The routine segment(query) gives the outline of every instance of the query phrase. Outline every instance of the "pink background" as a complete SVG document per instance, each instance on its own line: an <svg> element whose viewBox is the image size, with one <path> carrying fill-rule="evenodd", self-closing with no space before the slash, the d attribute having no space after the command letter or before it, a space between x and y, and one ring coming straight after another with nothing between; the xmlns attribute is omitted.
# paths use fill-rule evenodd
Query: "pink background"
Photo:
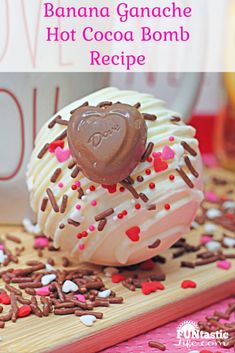
<svg viewBox="0 0 235 353"><path fill-rule="evenodd" d="M207 347L193 347L189 349L181 346L174 346L177 342L176 334L176 330L179 324L180 324L185 320L191 320L196 322L203 321L206 316L212 314L216 310L222 311L222 312L226 310L228 303L234 302L234 299L227 299L190 315L184 317L176 321L170 323L129 340L121 343L111 348L108 348L100 353L146 353L161 352L154 348L150 348L148 345L149 340L153 340L158 341L165 344L167 348L165 352L174 353L188 353L195 350L195 351L208 350L208 352L217 353L231 353L235 351L234 349L221 349L214 347L213 348ZM231 321L234 321L234 314L231 315Z"/></svg>

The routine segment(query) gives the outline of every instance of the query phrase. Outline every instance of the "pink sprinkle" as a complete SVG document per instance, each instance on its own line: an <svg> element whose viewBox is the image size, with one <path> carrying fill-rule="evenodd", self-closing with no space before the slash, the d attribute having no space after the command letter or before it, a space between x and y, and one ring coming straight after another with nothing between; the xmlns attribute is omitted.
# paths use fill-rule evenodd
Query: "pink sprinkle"
<svg viewBox="0 0 235 353"><path fill-rule="evenodd" d="M76 207L77 210L80 210L81 209L81 205L79 204L77 204Z"/></svg>
<svg viewBox="0 0 235 353"><path fill-rule="evenodd" d="M212 191L209 191L205 193L205 198L206 196L207 201L212 202L216 202L218 201L218 197L216 193Z"/></svg>
<svg viewBox="0 0 235 353"><path fill-rule="evenodd" d="M59 188L63 188L64 186L65 185L61 182L59 182L58 186Z"/></svg>
<svg viewBox="0 0 235 353"><path fill-rule="evenodd" d="M4 250L4 245L2 244L0 244L0 250Z"/></svg>
<svg viewBox="0 0 235 353"><path fill-rule="evenodd" d="M85 248L85 245L84 244L80 244L79 247L79 248L82 252Z"/></svg>
<svg viewBox="0 0 235 353"><path fill-rule="evenodd" d="M90 225L89 228L90 231L94 231L95 230L95 226L94 225Z"/></svg>
<svg viewBox="0 0 235 353"><path fill-rule="evenodd" d="M80 187L81 185L80 181L76 181L75 184L77 187Z"/></svg>
<svg viewBox="0 0 235 353"><path fill-rule="evenodd" d="M170 147L167 145L165 145L162 152L162 156L163 160L169 160L174 158L175 154L174 150Z"/></svg>
<svg viewBox="0 0 235 353"><path fill-rule="evenodd" d="M91 203L92 206L96 206L97 205L97 201L96 200L92 200Z"/></svg>
<svg viewBox="0 0 235 353"><path fill-rule="evenodd" d="M170 142L173 142L175 140L174 136L170 136L169 139Z"/></svg>
<svg viewBox="0 0 235 353"><path fill-rule="evenodd" d="M36 290L36 294L41 296L45 296L50 295L50 293L49 286L43 286L45 287L37 288Z"/></svg>
<svg viewBox="0 0 235 353"><path fill-rule="evenodd" d="M86 300L85 296L81 294L76 294L78 295L74 295L75 298L81 302L84 303L86 302Z"/></svg>
<svg viewBox="0 0 235 353"><path fill-rule="evenodd" d="M34 239L34 243L35 247L44 248L48 247L48 245L49 243L47 238L45 237L37 237Z"/></svg>
<svg viewBox="0 0 235 353"><path fill-rule="evenodd" d="M68 160L70 156L70 150L68 149L62 149L61 147L57 147L55 150L55 155L58 161L58 162L62 163Z"/></svg>
<svg viewBox="0 0 235 353"><path fill-rule="evenodd" d="M153 152L152 154L153 158L156 158L161 157L161 152Z"/></svg>
<svg viewBox="0 0 235 353"><path fill-rule="evenodd" d="M202 235L200 239L200 243L201 245L205 245L206 244L212 240L213 240L213 238L207 235Z"/></svg>
<svg viewBox="0 0 235 353"><path fill-rule="evenodd" d="M231 266L232 265L230 261L224 260L220 261L217 262L217 267L222 269L225 270L229 270Z"/></svg>

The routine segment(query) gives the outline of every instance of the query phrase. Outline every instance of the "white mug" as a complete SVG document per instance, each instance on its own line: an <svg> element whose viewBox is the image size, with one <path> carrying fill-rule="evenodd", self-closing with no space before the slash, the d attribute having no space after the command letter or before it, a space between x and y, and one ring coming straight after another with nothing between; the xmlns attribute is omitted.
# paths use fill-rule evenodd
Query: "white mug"
<svg viewBox="0 0 235 353"><path fill-rule="evenodd" d="M37 131L54 113L67 104L109 84L107 74L95 73L0 73L0 79L0 194L0 224L20 224L24 216L29 215L28 193L26 188L25 177L26 166L30 156ZM123 89L129 88L152 93L156 96L167 100L170 107L182 113L185 119L189 116L195 102L200 84L201 74L185 74L174 88L170 87L166 74L158 74L156 83L151 82L151 74L135 73L133 77L123 74L111 74L109 83ZM152 80L157 75L152 73Z"/></svg>
<svg viewBox="0 0 235 353"><path fill-rule="evenodd" d="M96 73L89 74L79 73L0 73L0 179L0 224L16 224L21 223L23 217L29 213L29 209L28 194L25 181L25 176L26 166L32 150L35 137L41 126L57 111L64 106L79 98L103 87L107 85L106 76L108 75Z"/></svg>

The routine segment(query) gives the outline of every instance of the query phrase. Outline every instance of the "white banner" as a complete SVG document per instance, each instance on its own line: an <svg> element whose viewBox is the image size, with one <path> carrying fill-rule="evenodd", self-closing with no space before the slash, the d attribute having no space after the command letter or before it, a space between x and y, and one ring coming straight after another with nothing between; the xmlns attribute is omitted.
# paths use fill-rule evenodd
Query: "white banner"
<svg viewBox="0 0 235 353"><path fill-rule="evenodd" d="M206 72L235 71L235 0L125 0L98 0L94 1L76 0L0 0L0 71L51 71L71 71L90 72L102 71L125 72L180 72L201 71Z"/></svg>

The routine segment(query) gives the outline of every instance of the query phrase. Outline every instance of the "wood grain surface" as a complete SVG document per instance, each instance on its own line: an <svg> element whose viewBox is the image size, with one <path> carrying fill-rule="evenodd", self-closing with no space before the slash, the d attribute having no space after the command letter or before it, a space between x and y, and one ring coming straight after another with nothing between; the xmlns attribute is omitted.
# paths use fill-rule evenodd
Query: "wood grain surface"
<svg viewBox="0 0 235 353"><path fill-rule="evenodd" d="M113 288L118 296L124 297L124 303L120 305L111 304L109 308L99 308L104 314L104 318L98 321L91 327L84 326L76 316L57 316L52 314L45 318L39 318L33 315L19 320L15 323L7 322L5 328L1 330L0 335L2 339L0 343L0 353L36 353L47 352L60 353L64 352L77 353L89 353L96 352L112 345L190 313L231 295L235 290L235 279L234 272L235 260L231 260L232 266L230 270L226 271L216 268L215 263L193 269L181 268L179 263L183 260L188 261L195 260L195 254L189 253L178 259L172 259L172 248L163 253L167 260L166 264L161 265L161 268L166 275L165 285L167 289L145 296L139 288L133 293L119 284L113 284L110 279L105 277L101 274L108 288ZM26 261L37 258L36 252L33 248L33 236L24 232L20 226L13 227L1 226L0 233L4 239L4 234L9 233L21 237L25 250L20 259L20 263L13 267L24 267ZM207 174L225 178L231 182L227 185L216 186L216 192L225 195L230 188L230 198L234 198L234 194L231 190L232 186L235 190L234 174L221 170L207 171ZM203 231L203 225L189 233L187 239L189 243L196 245ZM57 265L61 264L62 252L49 252L45 250L41 261L45 262L49 256L54 258ZM197 282L197 288L182 290L181 283L185 278ZM7 247L14 249L16 244L6 240ZM217 233L220 237L224 229L218 227ZM138 270L139 276L146 276L146 272ZM160 265L156 265L153 273L158 272ZM229 235L234 236L233 232L225 231ZM102 272L101 267L94 267L98 270ZM208 178L207 187L211 188ZM5 287L1 279L1 288ZM87 267L92 265L80 265ZM235 251L230 249L225 251ZM76 263L72 264L77 267Z"/></svg>

